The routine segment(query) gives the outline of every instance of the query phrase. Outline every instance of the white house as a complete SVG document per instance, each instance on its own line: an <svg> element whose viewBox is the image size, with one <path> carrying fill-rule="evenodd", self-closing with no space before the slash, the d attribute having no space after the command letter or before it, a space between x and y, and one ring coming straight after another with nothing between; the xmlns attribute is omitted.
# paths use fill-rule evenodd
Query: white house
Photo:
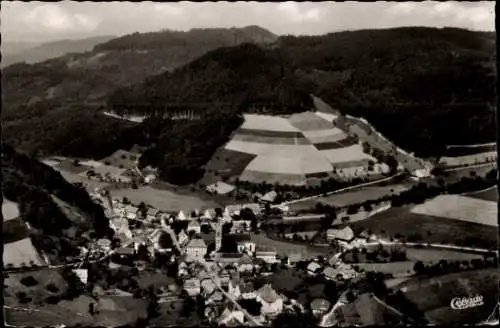
<svg viewBox="0 0 500 328"><path fill-rule="evenodd" d="M274 291L270 284L266 284L257 291L257 295L256 299L262 304L261 313L266 316L270 317L274 317L281 313L283 309L283 300L278 293Z"/></svg>
<svg viewBox="0 0 500 328"><path fill-rule="evenodd" d="M187 229L187 232L193 231L198 234L201 233L201 227L199 223L197 221L193 220L194 221L189 222Z"/></svg>
<svg viewBox="0 0 500 328"><path fill-rule="evenodd" d="M312 261L307 267L307 270L308 274L313 276L316 275L321 268L321 265L316 262Z"/></svg>
<svg viewBox="0 0 500 328"><path fill-rule="evenodd" d="M185 253L187 254L189 258L194 259L203 259L207 252L207 247L203 239L197 238L193 238L188 244L185 249Z"/></svg>
<svg viewBox="0 0 500 328"><path fill-rule="evenodd" d="M213 213L207 209L208 210L205 210L202 216L203 220L204 219L212 220L214 217Z"/></svg>

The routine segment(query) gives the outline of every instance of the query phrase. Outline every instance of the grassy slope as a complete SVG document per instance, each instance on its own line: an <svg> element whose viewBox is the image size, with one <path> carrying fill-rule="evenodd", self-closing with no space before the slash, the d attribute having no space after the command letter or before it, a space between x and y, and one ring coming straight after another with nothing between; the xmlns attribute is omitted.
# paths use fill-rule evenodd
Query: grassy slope
<svg viewBox="0 0 500 328"><path fill-rule="evenodd" d="M498 235L498 230L487 226L456 220L420 215L409 212L410 207L403 207L399 208L393 208L362 221L355 222L351 225L355 231L361 231L368 228L376 234L388 237L394 237L398 234L408 237L414 234L418 233L424 242L464 245L469 247L488 248L496 248Z"/></svg>

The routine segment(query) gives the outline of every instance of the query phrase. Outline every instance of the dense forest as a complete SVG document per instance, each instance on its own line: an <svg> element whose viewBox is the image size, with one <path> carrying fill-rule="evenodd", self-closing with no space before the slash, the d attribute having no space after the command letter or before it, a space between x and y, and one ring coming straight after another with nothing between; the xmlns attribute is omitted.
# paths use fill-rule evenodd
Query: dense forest
<svg viewBox="0 0 500 328"><path fill-rule="evenodd" d="M490 142L496 140L495 109L495 34L448 28L440 29L419 27L332 33L321 36L284 36L277 39L272 47L245 43L229 47L242 42L270 42L275 39L264 30L253 27L239 30L214 29L179 32L165 31L147 34L135 34L115 39L96 47L93 53L79 58L52 61L38 65L14 65L6 69L3 75L5 109L2 113L5 140L25 150L88 157L101 158L119 148L129 148L136 144L151 146L141 163L159 164L165 179L174 181L179 172L175 166L180 165L197 178L211 151L227 139L242 112L257 112L273 114L297 112L313 108L308 94L317 95L334 107L345 113L366 118L382 133L401 147L422 156L439 156L445 145ZM123 114L149 115L153 117L139 125L104 117L100 112L110 110ZM191 120L175 120L172 116L191 113ZM105 53L95 64L91 64L88 56ZM55 87L53 98L46 96L49 87ZM214 126L228 125L217 134ZM196 145L203 138L205 149ZM189 61L172 60L173 55ZM158 69L166 65L175 69ZM96 104L91 101L95 98L102 100ZM71 60L81 62L71 66Z"/></svg>
<svg viewBox="0 0 500 328"><path fill-rule="evenodd" d="M21 217L32 226L31 236L35 245L57 258L74 255L76 245L81 245L84 241L78 232L73 238L68 236L67 229L76 228L79 233L92 233L94 237L105 237L112 238L113 233L109 226L109 220L105 217L102 207L92 201L86 191L69 183L57 172L33 158L16 151L11 146L3 144L2 149L2 195L12 201L19 203ZM74 217L67 217L51 196L55 197L84 214L86 220L76 221Z"/></svg>

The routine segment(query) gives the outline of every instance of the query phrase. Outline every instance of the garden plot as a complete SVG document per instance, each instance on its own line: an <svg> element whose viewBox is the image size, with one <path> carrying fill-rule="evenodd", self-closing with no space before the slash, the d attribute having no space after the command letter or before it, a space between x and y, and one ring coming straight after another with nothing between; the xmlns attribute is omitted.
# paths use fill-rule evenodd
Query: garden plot
<svg viewBox="0 0 500 328"><path fill-rule="evenodd" d="M284 117L264 115L248 114L244 114L245 121L241 127L242 129L255 130L277 131L300 132L300 130L295 127L290 123L288 119Z"/></svg>
<svg viewBox="0 0 500 328"><path fill-rule="evenodd" d="M452 219L491 226L498 226L498 210L497 203L474 198L457 195L440 195L422 204L416 206L411 209L412 213L439 217Z"/></svg>
<svg viewBox="0 0 500 328"><path fill-rule="evenodd" d="M16 203L3 198L2 207L3 222L8 221L16 218L20 216L19 207L17 203Z"/></svg>

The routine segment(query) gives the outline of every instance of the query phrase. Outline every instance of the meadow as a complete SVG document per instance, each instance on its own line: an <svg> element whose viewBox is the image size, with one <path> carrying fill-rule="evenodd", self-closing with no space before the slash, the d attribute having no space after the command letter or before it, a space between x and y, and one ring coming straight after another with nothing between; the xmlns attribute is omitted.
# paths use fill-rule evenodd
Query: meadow
<svg viewBox="0 0 500 328"><path fill-rule="evenodd" d="M148 205L150 205L160 210L169 212L182 210L189 211L196 209L206 209L219 207L219 204L212 200L208 199L203 199L195 195L177 193L169 190L153 188L152 186L147 186L136 189L118 189L110 191L113 197L125 197L133 203L136 204L143 202Z"/></svg>
<svg viewBox="0 0 500 328"><path fill-rule="evenodd" d="M373 216L365 220L351 223L351 227L355 232L359 232L369 229L376 234L386 238L397 238L398 236L403 236L407 239L412 236L417 240L420 239L426 243L461 245L489 249L497 249L498 230L486 225L464 221L419 214L411 213L411 206L402 206L404 207L393 208Z"/></svg>

